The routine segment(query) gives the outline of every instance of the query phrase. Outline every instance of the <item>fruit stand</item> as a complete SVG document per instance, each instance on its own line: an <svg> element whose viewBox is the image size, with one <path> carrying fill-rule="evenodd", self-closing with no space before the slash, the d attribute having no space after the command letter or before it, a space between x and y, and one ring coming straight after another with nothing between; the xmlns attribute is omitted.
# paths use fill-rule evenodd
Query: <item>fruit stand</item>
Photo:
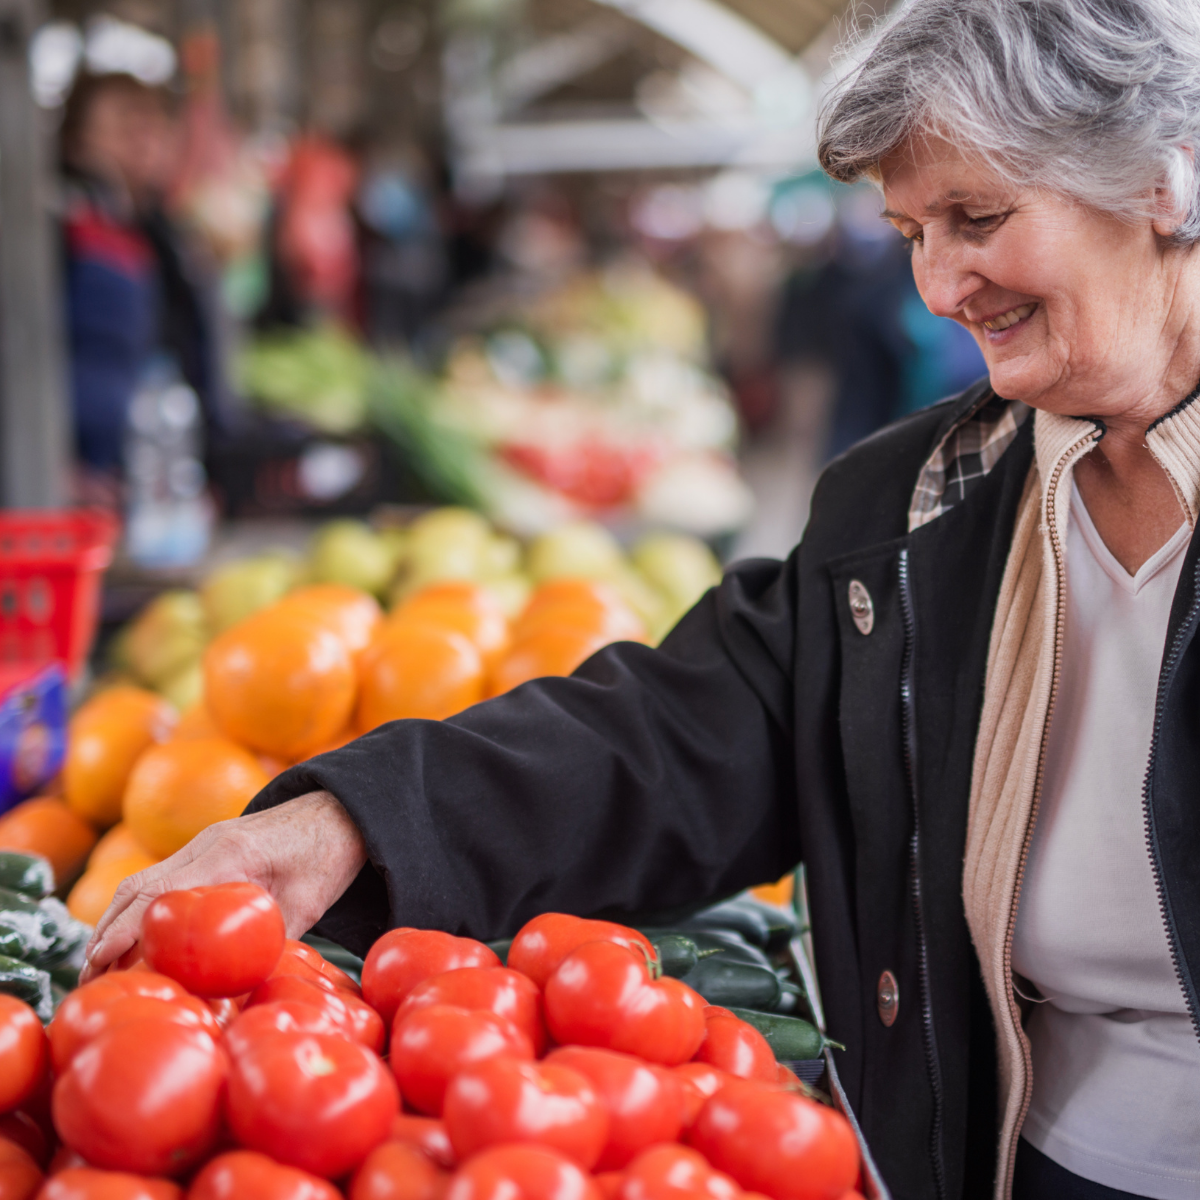
<svg viewBox="0 0 1200 1200"><path fill-rule="evenodd" d="M552 913L533 918L509 941L489 945L435 931L396 929L380 937L363 960L323 940L290 941L270 895L253 884L226 884L163 894L148 908L141 938L108 974L67 990L86 932L53 898L54 874L45 859L0 851L0 935L11 954L0 958L0 1180L6 1197L307 1198L458 1197L604 1198L836 1200L887 1195L848 1114L820 1023L819 1007L796 914L746 895L697 913L670 928L635 928Z"/></svg>

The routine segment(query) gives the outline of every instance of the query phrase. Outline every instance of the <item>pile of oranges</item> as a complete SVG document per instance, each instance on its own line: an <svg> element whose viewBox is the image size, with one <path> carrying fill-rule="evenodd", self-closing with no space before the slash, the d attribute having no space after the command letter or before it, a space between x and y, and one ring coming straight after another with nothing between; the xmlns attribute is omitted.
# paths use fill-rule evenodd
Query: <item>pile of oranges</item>
<svg viewBox="0 0 1200 1200"><path fill-rule="evenodd" d="M299 588L219 634L204 652L204 701L179 716L162 696L125 683L99 692L79 708L70 725L66 763L56 795L35 797L0 817L0 849L20 849L49 858L59 880L76 880L67 904L75 917L94 925L123 879L174 853L210 824L239 815L258 791L283 768L334 748L393 719L443 719L538 676L568 674L599 648L616 640L647 641L645 626L610 585L592 580L557 579L539 587L514 623L485 586L467 581L440 582L416 592L385 616L373 596L342 584L315 584Z"/></svg>

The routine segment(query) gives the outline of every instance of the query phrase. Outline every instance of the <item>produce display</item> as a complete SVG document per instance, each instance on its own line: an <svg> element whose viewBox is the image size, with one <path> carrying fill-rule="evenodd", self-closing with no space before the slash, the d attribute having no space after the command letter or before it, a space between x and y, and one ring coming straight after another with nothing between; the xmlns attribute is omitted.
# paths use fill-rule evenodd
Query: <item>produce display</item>
<svg viewBox="0 0 1200 1200"><path fill-rule="evenodd" d="M70 992L44 1030L36 1012L0 981L0 1194L7 1200L386 1200L857 1200L862 1178L858 1144L850 1123L796 1076L781 1045L817 1058L824 1039L801 1017L722 1007L689 983L699 963L737 953L777 970L777 952L796 932L791 914L744 897L703 912L674 930L644 930L549 912L533 919L510 941L492 946L437 931L397 928L381 936L363 961L328 943L290 941L273 900L254 884L234 883L164 894L147 909L142 940L106 974ZM48 865L13 860L5 861L35 892L53 884ZM796 1029L773 1043L759 1026ZM703 937L727 939L721 948L702 947Z"/></svg>
<svg viewBox="0 0 1200 1200"><path fill-rule="evenodd" d="M264 334L246 350L241 365L241 385L267 412L289 415L327 433L344 433L373 424L399 443L436 495L478 508L511 529L537 534L567 520L600 514L625 516L703 535L734 531L748 519L754 503L732 459L738 421L724 386L707 367L706 317L698 302L644 265L625 261L602 271L583 273L534 300L514 298L475 322L476 331L458 338L435 373L408 362L379 360L336 328Z"/></svg>
<svg viewBox="0 0 1200 1200"><path fill-rule="evenodd" d="M71 717L59 794L34 797L0 815L0 848L43 855L52 862L72 917L94 925L124 879L179 850L210 824L237 816L274 774L394 719L444 719L535 677L568 674L598 649L616 640L654 642L721 574L705 544L680 534L647 535L627 554L604 527L587 523L565 526L522 545L466 509L442 508L379 532L355 520L334 522L317 529L305 560L274 551L218 566L195 591L169 590L150 603L115 639L116 672Z"/></svg>

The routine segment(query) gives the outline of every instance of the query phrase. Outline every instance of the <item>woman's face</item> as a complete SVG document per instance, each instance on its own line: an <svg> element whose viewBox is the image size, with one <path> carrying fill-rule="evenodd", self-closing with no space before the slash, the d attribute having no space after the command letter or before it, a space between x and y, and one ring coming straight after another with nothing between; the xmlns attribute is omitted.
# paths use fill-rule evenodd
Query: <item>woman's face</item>
<svg viewBox="0 0 1200 1200"><path fill-rule="evenodd" d="M1180 288L1189 254L1161 248L1151 221L1129 225L1053 193L1015 189L983 166L971 163L945 141L926 139L908 145L881 163L886 215L912 242L915 284L932 313L958 321L974 335L986 359L993 388L1001 395L1049 410L1074 415L1117 415L1146 405L1149 380L1159 381L1182 369L1175 400L1192 389L1194 364L1179 364L1179 349L1191 320L1192 289Z"/></svg>

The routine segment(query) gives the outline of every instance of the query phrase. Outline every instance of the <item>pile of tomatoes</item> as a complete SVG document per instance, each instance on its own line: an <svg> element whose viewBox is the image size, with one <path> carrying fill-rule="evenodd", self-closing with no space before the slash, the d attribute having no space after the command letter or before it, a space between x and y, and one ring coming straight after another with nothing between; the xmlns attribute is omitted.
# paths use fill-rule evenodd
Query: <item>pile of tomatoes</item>
<svg viewBox="0 0 1200 1200"><path fill-rule="evenodd" d="M370 949L359 984L308 947L286 939L283 918L267 893L248 883L165 893L147 909L142 940L114 970L69 994L46 1030L22 1002L0 995L0 1200L403 1200L855 1200L860 1161L852 1129L841 1115L809 1098L754 1028L658 971L652 946L639 932L616 924L545 913L519 931L504 965L488 945L444 933L405 928L389 931Z"/></svg>

